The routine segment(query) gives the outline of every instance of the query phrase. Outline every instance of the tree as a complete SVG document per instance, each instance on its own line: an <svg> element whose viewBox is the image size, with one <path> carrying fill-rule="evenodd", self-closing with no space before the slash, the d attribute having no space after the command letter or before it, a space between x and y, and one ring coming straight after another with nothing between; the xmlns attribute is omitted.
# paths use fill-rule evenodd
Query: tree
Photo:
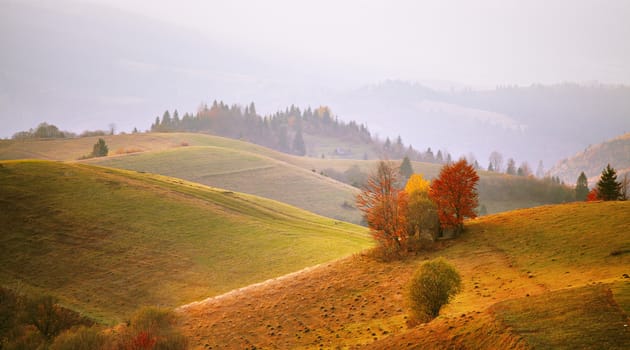
<svg viewBox="0 0 630 350"><path fill-rule="evenodd" d="M599 194L597 188L592 188L587 195L586 200L588 202L598 201L600 198L599 199Z"/></svg>
<svg viewBox="0 0 630 350"><path fill-rule="evenodd" d="M429 232L434 239L439 229L439 221L437 213L437 208L434 202L429 198L428 193L431 184L423 178L421 174L413 174L408 180L404 190L408 197L407 218L407 232L409 237L413 237L419 241L422 232Z"/></svg>
<svg viewBox="0 0 630 350"><path fill-rule="evenodd" d="M438 178L434 179L429 192L429 196L437 205L440 223L442 228L450 229L454 229L456 233L460 233L463 229L463 220L467 217L472 218L476 217L475 209L478 205L478 197L476 186L479 181L479 177L473 167L467 163L466 159L462 159L455 163L445 165L441 170Z"/></svg>
<svg viewBox="0 0 630 350"><path fill-rule="evenodd" d="M599 198L605 201L616 200L620 199L621 195L621 184L616 181L617 177L615 169L608 164L606 168L602 172L600 179L597 184L597 189L599 196Z"/></svg>
<svg viewBox="0 0 630 350"><path fill-rule="evenodd" d="M406 216L407 198L405 192L397 187L398 181L398 173L395 168L391 163L384 161L380 161L375 173L370 175L365 186L356 199L357 207L364 213L368 226L374 237L386 253L398 253L405 244L406 236Z"/></svg>
<svg viewBox="0 0 630 350"><path fill-rule="evenodd" d="M498 152L494 151L490 154L489 158L489 162L492 166L493 171L497 172L501 172L503 160L503 156Z"/></svg>
<svg viewBox="0 0 630 350"><path fill-rule="evenodd" d="M584 172L581 172L577 180L575 190L576 201L585 201L589 192L588 183L587 177L586 176Z"/></svg>
<svg viewBox="0 0 630 350"><path fill-rule="evenodd" d="M540 178L544 178L544 167L543 162L544 161L540 160L537 167L536 173L536 177Z"/></svg>
<svg viewBox="0 0 630 350"><path fill-rule="evenodd" d="M402 180L405 181L411 177L413 173L413 169L410 161L408 157L406 155L403 160L399 169L400 177L401 175Z"/></svg>
<svg viewBox="0 0 630 350"><path fill-rule="evenodd" d="M507 164L507 166L506 173L510 175L516 175L516 164L514 159L513 158L509 158Z"/></svg>
<svg viewBox="0 0 630 350"><path fill-rule="evenodd" d="M522 176L529 176L533 173L532 172L530 167L528 163L529 162L523 161L517 171L517 175Z"/></svg>
<svg viewBox="0 0 630 350"><path fill-rule="evenodd" d="M423 264L420 268L414 275L411 281L409 297L409 302L411 309L413 318L417 320L429 320L438 316L441 308L449 302L461 289L461 279L460 275L456 269L442 258L437 258Z"/></svg>
<svg viewBox="0 0 630 350"><path fill-rule="evenodd" d="M306 148L302 134L301 130L298 130L294 138L293 143L293 151L296 155L303 156L306 154Z"/></svg>
<svg viewBox="0 0 630 350"><path fill-rule="evenodd" d="M440 150L438 150L436 157L436 162L441 163L445 162L444 161L443 154L442 156L442 151Z"/></svg>
<svg viewBox="0 0 630 350"><path fill-rule="evenodd" d="M107 156L108 152L108 147L106 144L104 139L100 138L99 137L98 142L94 144L92 154L93 157L100 157Z"/></svg>
<svg viewBox="0 0 630 350"><path fill-rule="evenodd" d="M621 185L620 190L620 199L624 201L629 199L628 198L628 188L630 185L630 180L629 175L630 173L626 172L620 182Z"/></svg>

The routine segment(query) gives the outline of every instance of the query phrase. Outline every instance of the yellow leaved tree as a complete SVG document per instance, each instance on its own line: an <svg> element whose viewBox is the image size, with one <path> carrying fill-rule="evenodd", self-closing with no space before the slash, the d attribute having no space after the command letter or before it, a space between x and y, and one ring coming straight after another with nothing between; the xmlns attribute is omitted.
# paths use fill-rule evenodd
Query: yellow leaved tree
<svg viewBox="0 0 630 350"><path fill-rule="evenodd" d="M439 221L437 213L437 208L435 204L429 197L430 182L424 179L422 174L413 174L409 179L404 190L406 192L408 200L407 217L407 230L410 242L410 246L420 249L422 244L422 240L433 240L437 237L439 230Z"/></svg>

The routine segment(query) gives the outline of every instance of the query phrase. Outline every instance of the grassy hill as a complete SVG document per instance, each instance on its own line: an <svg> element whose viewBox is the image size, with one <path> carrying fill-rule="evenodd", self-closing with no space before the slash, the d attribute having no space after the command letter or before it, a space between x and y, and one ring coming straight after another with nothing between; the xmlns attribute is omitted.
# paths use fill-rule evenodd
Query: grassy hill
<svg viewBox="0 0 630 350"><path fill-rule="evenodd" d="M331 179L354 168L365 175L371 173L379 160L340 159L293 156L250 143L232 139L202 134L188 133L150 133L142 134L104 136L112 156L85 161L88 163L167 175L214 186L261 196L288 203L322 215L356 223L361 220L359 211L343 203L353 203L357 190ZM561 202L562 195L558 195L559 186L549 186L538 180L504 175L480 171L480 202L491 213ZM13 159L25 157L58 160L75 160L88 153L98 137L60 140L0 141L0 159ZM429 179L437 176L442 165L412 161L414 170Z"/></svg>
<svg viewBox="0 0 630 350"><path fill-rule="evenodd" d="M288 205L258 197L204 186L172 178L93 166L44 161L0 161L0 252L0 279L2 286L19 289L28 294L42 292L56 296L67 306L96 319L107 322L119 321L141 305L177 306L354 253L371 246L371 239L364 228L315 215Z"/></svg>
<svg viewBox="0 0 630 350"><path fill-rule="evenodd" d="M184 179L203 184L273 199L299 207L315 213L340 220L356 223L361 223L361 213L353 206L358 189L286 162L269 157L260 152L255 153L242 150L236 147L212 146L194 146L116 157L90 160L89 163L118 168L155 173Z"/></svg>
<svg viewBox="0 0 630 350"><path fill-rule="evenodd" d="M583 170L589 181L591 187L598 181L603 169L609 164L617 170L618 174L630 173L630 133L627 133L611 140L595 145L590 146L582 152L563 160L557 164L550 170L550 174L559 177L568 183L575 184L579 175Z"/></svg>
<svg viewBox="0 0 630 350"><path fill-rule="evenodd" d="M630 342L630 334L627 329L630 311L630 281L624 277L630 265L630 243L627 230L630 219L630 202L602 202L546 206L487 216L467 223L468 229L460 239L443 243L442 249L403 261L380 263L360 254L287 277L180 308L183 318L181 326L197 348L274 348L344 348L371 347L379 349L406 348L413 349L436 348L450 349L545 348L592 348L625 349ZM413 273L426 259L442 256L455 265L462 275L463 291L442 311L441 316L429 323L415 326L407 323L406 288Z"/></svg>

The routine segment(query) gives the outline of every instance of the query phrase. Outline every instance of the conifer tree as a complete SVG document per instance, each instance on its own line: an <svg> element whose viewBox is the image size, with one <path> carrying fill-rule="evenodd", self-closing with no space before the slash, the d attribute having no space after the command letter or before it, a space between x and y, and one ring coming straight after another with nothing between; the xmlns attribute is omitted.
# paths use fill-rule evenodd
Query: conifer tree
<svg viewBox="0 0 630 350"><path fill-rule="evenodd" d="M411 176L414 172L408 156L405 156L403 160L399 169L399 172L401 176L401 180L405 181L406 182Z"/></svg>
<svg viewBox="0 0 630 350"><path fill-rule="evenodd" d="M93 146L92 156L95 157L100 157L107 156L108 152L108 147L105 142L105 140L101 138L99 138L97 142Z"/></svg>
<svg viewBox="0 0 630 350"><path fill-rule="evenodd" d="M577 181L575 189L576 201L585 201L589 192L588 183L587 178L584 172L581 172L577 180Z"/></svg>
<svg viewBox="0 0 630 350"><path fill-rule="evenodd" d="M294 138L293 143L293 151L296 155L303 156L306 154L306 149L305 144L301 130L298 130Z"/></svg>
<svg viewBox="0 0 630 350"><path fill-rule="evenodd" d="M508 158L506 173L510 175L516 175L516 167L514 159L510 158L509 160Z"/></svg>
<svg viewBox="0 0 630 350"><path fill-rule="evenodd" d="M617 182L617 177L615 169L608 164L606 168L602 172L600 179L597 184L597 188L599 196L599 198L605 201L615 200L619 199L621 195L620 191L621 187L621 184Z"/></svg>

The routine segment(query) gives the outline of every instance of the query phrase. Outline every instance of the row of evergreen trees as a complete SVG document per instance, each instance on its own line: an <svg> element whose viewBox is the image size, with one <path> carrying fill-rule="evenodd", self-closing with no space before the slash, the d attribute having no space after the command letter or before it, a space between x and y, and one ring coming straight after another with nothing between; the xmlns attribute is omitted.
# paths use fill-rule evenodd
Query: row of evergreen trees
<svg viewBox="0 0 630 350"><path fill-rule="evenodd" d="M211 106L204 105L199 108L196 114L187 113L182 116L175 110L172 114L166 110L161 118L157 117L151 127L151 132L169 132L176 131L208 133L231 138L241 139L284 152L299 155L305 155L307 151L304 138L305 134L316 136L331 137L354 143L361 143L371 145L380 158L399 159L408 156L411 160L435 163L447 163L453 160L448 152L438 151L434 154L430 147L424 152L416 151L411 145L405 146L400 136L393 142L388 138L384 141L380 141L372 136L366 125L359 124L354 121L344 122L332 114L330 109L324 106L316 109L307 108L303 110L293 105L272 115L264 116L259 115L253 102L243 108L239 105L230 106L222 102L214 101Z"/></svg>
<svg viewBox="0 0 630 350"><path fill-rule="evenodd" d="M584 172L581 172L577 180L575 190L576 200L580 201L591 200L602 200L606 201L615 200L628 200L628 188L630 185L630 180L627 173L618 182L616 170L608 164L603 170L598 181L593 189L589 190L588 184L588 180Z"/></svg>
<svg viewBox="0 0 630 350"><path fill-rule="evenodd" d="M151 131L158 132L178 131L197 132L204 132L232 138L242 139L284 152L300 155L306 155L306 148L303 134L338 137L351 141L366 143L370 143L372 138L366 126L353 121L346 123L331 115L329 108L323 106L312 111L310 107L303 111L299 107L292 106L284 111L279 111L272 115L263 117L257 114L254 102L244 108L238 105L229 106L221 102L214 101L211 107L205 105L200 108L195 115L186 113L181 119L175 110L172 115L167 111L151 125Z"/></svg>

